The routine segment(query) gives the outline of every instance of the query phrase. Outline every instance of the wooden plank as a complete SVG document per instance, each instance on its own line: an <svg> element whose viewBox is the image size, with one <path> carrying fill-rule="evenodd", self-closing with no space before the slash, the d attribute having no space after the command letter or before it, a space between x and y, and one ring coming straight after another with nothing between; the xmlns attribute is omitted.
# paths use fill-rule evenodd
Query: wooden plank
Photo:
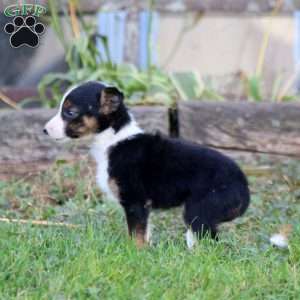
<svg viewBox="0 0 300 300"><path fill-rule="evenodd" d="M156 2L153 8L161 12L170 13L197 12L231 14L267 14L271 12L276 4L276 0L212 0L198 1L200 0L162 0ZM149 9L149 1L131 0L105 0L101 1L95 0L83 0L79 2L81 10L86 13L93 14L99 9L106 10L145 10ZM284 0L280 12L286 14L290 14L295 11L300 9L300 0L296 0L290 1ZM7 6L16 2L9 0L3 0L0 4L0 10L2 11ZM40 0L35 2L39 4L47 5L47 0ZM66 0L60 1L61 5L65 4Z"/></svg>
<svg viewBox="0 0 300 300"><path fill-rule="evenodd" d="M190 102L178 103L178 114L180 125L180 136L204 145L229 152L241 154L245 155L249 154L264 154L271 155L278 158L283 157L300 158L300 104L275 104L263 103L259 104L247 103L222 102L218 103L200 102Z"/></svg>
<svg viewBox="0 0 300 300"><path fill-rule="evenodd" d="M69 143L58 143L43 134L42 130L46 122L55 114L56 110L42 109L30 109L21 111L6 110L0 111L0 170L0 178L8 172L13 174L14 172L18 174L23 173L34 172L34 170L44 169L47 164L55 159L63 159L72 160L82 156L87 156L91 139L87 138ZM140 126L150 132L158 130L165 134L169 134L168 121L168 109L165 107L147 107L141 106L132 108L132 112Z"/></svg>
<svg viewBox="0 0 300 300"><path fill-rule="evenodd" d="M26 98L37 98L38 96L38 92L36 88L34 87L18 87L7 86L3 87L0 87L1 92L2 92L8 97L12 100L16 102L19 102L25 99Z"/></svg>

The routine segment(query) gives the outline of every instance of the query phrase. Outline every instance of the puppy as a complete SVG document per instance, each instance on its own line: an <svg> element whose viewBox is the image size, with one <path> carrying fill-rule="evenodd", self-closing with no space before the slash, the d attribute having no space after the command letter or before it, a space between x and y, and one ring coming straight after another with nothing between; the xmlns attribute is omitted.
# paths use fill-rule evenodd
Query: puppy
<svg viewBox="0 0 300 300"><path fill-rule="evenodd" d="M163 137L158 134L152 134L144 133L136 123L124 104L124 96L116 87L108 86L103 83L93 81L77 86L66 92L61 102L58 113L45 125L44 133L57 140L68 138L74 139L93 134L94 138L91 152L97 163L97 182L101 190L110 198L118 202L124 209L130 235L135 237L137 246L141 247L149 238L148 229L148 219L151 209L164 209L184 205L184 220L188 229L186 236L188 248L192 247L196 241L195 237L202 237L206 235L217 239L217 227L220 223L230 221L242 215L248 207L250 198L247 179L235 162L218 152L187 141Z"/></svg>

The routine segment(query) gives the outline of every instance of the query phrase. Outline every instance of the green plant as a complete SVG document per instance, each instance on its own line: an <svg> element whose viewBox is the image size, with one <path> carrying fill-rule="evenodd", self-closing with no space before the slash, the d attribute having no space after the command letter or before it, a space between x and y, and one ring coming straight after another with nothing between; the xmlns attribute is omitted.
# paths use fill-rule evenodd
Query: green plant
<svg viewBox="0 0 300 300"><path fill-rule="evenodd" d="M148 58L148 69L144 71L131 64L115 64L111 61L110 56L107 37L102 36L96 33L94 24L87 24L79 13L79 19L76 15L76 2L69 0L69 7L70 15L66 14L70 31L73 32L73 39L68 40L65 36L61 21L58 14L58 10L55 1L50 1L49 5L51 16L51 24L58 37L65 49L65 57L69 70L65 73L51 73L44 76L39 85L39 92L46 106L54 107L60 102L62 94L62 90L68 87L81 82L91 80L101 80L118 86L124 93L127 101L131 104L162 104L170 106L178 99L199 99L204 90L201 78L193 72L187 72L180 74L169 74L158 67L151 65L150 56ZM96 46L96 42L100 42L104 47L107 60L104 60ZM47 97L47 90L51 88L52 102ZM151 20L150 18L148 34L150 41L151 29ZM152 48L149 41L148 48Z"/></svg>
<svg viewBox="0 0 300 300"><path fill-rule="evenodd" d="M263 76L263 71L266 58L267 49L269 45L270 41L271 31L274 17L277 16L283 4L283 0L276 0L274 8L271 14L271 18L268 26L264 33L257 61L255 74L251 75L242 74L241 79L244 86L245 94L249 100L253 100L258 102L264 100L263 87L264 80ZM284 82L281 73L277 76L272 86L271 101L278 102L294 100L296 96L288 95L289 90L299 76L298 67L296 72L286 81L288 82Z"/></svg>
<svg viewBox="0 0 300 300"><path fill-rule="evenodd" d="M250 76L242 72L240 78L243 85L245 95L249 101L261 102L266 100L266 95L264 92L264 77L255 75ZM271 86L271 93L268 97L271 102L283 102L295 100L297 99L297 95L289 94L289 90L295 82L296 78L294 74L289 80L285 83L281 74L278 74Z"/></svg>
<svg viewBox="0 0 300 300"><path fill-rule="evenodd" d="M247 75L243 74L242 73L241 79L244 86L245 94L247 95L248 99L253 100L258 102L263 100L262 89L262 80L260 76L254 75L248 77Z"/></svg>

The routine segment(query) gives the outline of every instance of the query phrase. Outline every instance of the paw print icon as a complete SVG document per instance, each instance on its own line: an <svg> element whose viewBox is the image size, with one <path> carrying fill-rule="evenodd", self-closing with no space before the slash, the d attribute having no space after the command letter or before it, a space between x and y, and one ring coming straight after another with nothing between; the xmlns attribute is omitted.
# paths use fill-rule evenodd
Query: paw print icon
<svg viewBox="0 0 300 300"><path fill-rule="evenodd" d="M10 34L10 43L12 47L17 48L23 45L26 45L33 48L38 46L39 42L39 37L43 34L45 30L45 26L41 23L37 23L35 18L32 16L28 16L25 18L21 16L16 16L11 23L7 23L4 28L4 31L8 34Z"/></svg>

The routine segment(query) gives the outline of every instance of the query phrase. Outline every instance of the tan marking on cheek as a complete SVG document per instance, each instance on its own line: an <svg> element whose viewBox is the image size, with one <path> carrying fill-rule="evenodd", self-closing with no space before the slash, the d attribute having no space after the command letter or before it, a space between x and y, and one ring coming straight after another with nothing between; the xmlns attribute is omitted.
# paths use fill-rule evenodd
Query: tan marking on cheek
<svg viewBox="0 0 300 300"><path fill-rule="evenodd" d="M110 178L108 184L114 196L118 199L120 199L120 192L119 187L116 180L114 178Z"/></svg>
<svg viewBox="0 0 300 300"><path fill-rule="evenodd" d="M80 128L82 127L81 123L72 122L71 121L68 125L69 128L73 131L77 133L78 132L80 132Z"/></svg>
<svg viewBox="0 0 300 300"><path fill-rule="evenodd" d="M94 133L96 132L98 128L98 124L97 120L93 117L89 117L85 116L82 119L82 121L72 123L72 122L68 125L75 133L81 136L91 134L89 133Z"/></svg>
<svg viewBox="0 0 300 300"><path fill-rule="evenodd" d="M85 125L84 127L82 123L83 122L71 122L67 125L68 129L69 129L75 134L79 137L83 136L89 133L87 132L86 131Z"/></svg>
<svg viewBox="0 0 300 300"><path fill-rule="evenodd" d="M98 126L98 123L96 119L97 118L84 116L83 119L83 123L87 129L88 128L90 131L94 131L96 130Z"/></svg>
<svg viewBox="0 0 300 300"><path fill-rule="evenodd" d="M84 134L88 134L89 133L88 129L84 126L81 126L77 128L77 133L84 135Z"/></svg>

